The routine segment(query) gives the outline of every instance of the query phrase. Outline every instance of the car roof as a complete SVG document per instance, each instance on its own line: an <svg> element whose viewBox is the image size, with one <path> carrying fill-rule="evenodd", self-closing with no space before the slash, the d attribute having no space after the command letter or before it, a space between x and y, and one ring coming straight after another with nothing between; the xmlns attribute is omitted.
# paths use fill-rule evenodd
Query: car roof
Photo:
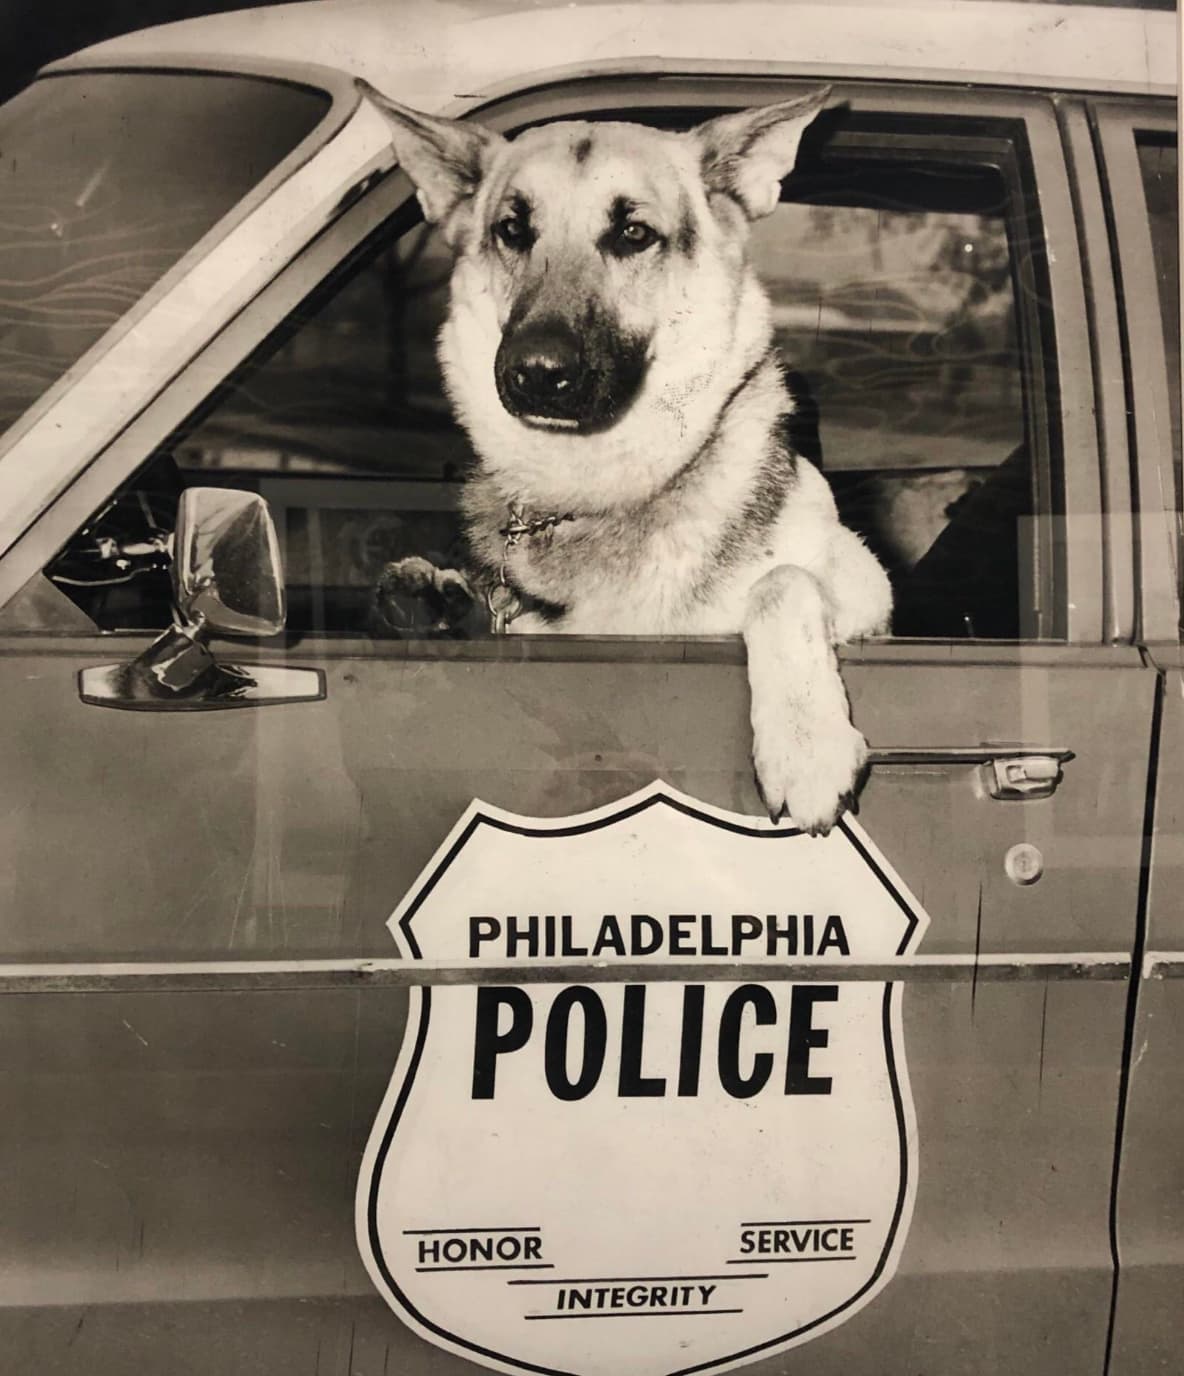
<svg viewBox="0 0 1184 1376"><path fill-rule="evenodd" d="M239 68L310 65L364 77L399 100L430 111L464 108L506 91L561 76L660 71L826 75L985 83L1005 86L1173 93L1177 77L1177 32L1174 11L985 0L782 0L764 4L740 0L555 3L551 0L306 0L300 3L220 14L144 30L99 44L56 65L50 70L130 64L231 66Z"/></svg>

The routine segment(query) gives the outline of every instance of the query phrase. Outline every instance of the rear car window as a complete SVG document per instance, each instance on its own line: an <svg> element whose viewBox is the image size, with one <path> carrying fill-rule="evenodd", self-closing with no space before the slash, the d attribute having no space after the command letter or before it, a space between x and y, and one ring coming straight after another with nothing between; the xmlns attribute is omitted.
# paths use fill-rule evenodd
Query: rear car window
<svg viewBox="0 0 1184 1376"><path fill-rule="evenodd" d="M1177 473L1181 463L1180 352L1179 214L1178 209L1178 155L1176 139L1138 130L1136 142L1140 173L1146 199L1168 373L1173 452Z"/></svg>
<svg viewBox="0 0 1184 1376"><path fill-rule="evenodd" d="M8 428L184 255L195 243L310 132L328 109L329 97L311 89L252 78L203 74L114 72L70 75L41 80L0 110L0 435Z"/></svg>

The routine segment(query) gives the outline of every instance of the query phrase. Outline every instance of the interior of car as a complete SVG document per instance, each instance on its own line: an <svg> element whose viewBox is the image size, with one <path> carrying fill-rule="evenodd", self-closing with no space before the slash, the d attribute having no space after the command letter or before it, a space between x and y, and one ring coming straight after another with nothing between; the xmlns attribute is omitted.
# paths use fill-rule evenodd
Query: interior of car
<svg viewBox="0 0 1184 1376"><path fill-rule="evenodd" d="M916 151L915 141L871 147L838 118L807 140L774 214L754 225L750 251L772 301L776 335L786 369L787 429L796 452L820 467L831 483L843 521L861 534L888 570L895 588L894 636L1015 639L1027 634L1034 490L1017 290L1019 256L1028 250L1003 177L996 166ZM357 250L150 459L120 494L81 529L46 573L102 629L156 629L168 623L171 590L159 540L171 529L179 492L190 485L235 485L266 496L279 532L287 579L290 634L359 636L397 633L374 610L374 588L386 562L416 553L443 567L465 566L457 493L474 456L468 438L452 417L435 358L435 339L446 309L450 258L439 238L409 205ZM684 111L645 113L649 121L684 126L695 120Z"/></svg>

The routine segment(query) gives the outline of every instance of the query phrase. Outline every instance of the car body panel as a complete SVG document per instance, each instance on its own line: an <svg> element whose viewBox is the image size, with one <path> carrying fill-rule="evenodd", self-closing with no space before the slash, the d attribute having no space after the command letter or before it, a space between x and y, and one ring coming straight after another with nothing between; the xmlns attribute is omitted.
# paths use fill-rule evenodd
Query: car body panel
<svg viewBox="0 0 1184 1376"><path fill-rule="evenodd" d="M1184 777L1180 765L1184 744L1184 673L1178 646L1159 650L1163 665L1160 766L1148 804L1152 820L1146 862L1147 918L1140 944L1140 978L1132 999L1128 1083L1125 1090L1119 1166L1116 1175L1115 1234L1119 1263L1110 1373L1121 1376L1173 1369L1180 1341L1180 1297L1184 1283L1184 1160L1179 1145L1184 1128L1184 1060L1179 1053L1184 1037L1184 907L1179 900L1184 877Z"/></svg>
<svg viewBox="0 0 1184 1376"><path fill-rule="evenodd" d="M202 1372L243 1364L276 1375L297 1365L364 1376L368 1369L471 1373L471 1364L423 1344L373 1295L354 1248L351 1206L357 1163L403 1030L404 992L305 989L282 993L62 993L7 999L6 1094L19 1111L0 1151L6 1179L3 1263L9 1301L0 1311L0 1337L12 1358L35 1356L44 1372L113 1372L137 1367ZM921 1178L910 1236L898 1274L880 1300L802 1351L811 1371L826 1376L863 1369L869 1350L878 1353L876 1371L910 1373L925 1365L974 1373L1100 1370L1110 1286L1105 1210L1110 1176L1092 1147L1096 1099L1111 1101L1117 1074L1111 1035L1125 995L1123 984L1054 983L1046 994L1039 983L965 983L906 989L905 1022L920 1134ZM1017 1143L1013 1155L980 1150L1003 1130ZM752 1364L755 1374L784 1371L784 1358Z"/></svg>
<svg viewBox="0 0 1184 1376"><path fill-rule="evenodd" d="M228 14L141 31L100 44L66 60L77 65L170 58L194 64L250 55L268 61L333 62L418 108L454 113L458 104L492 98L535 81L614 72L717 71L722 75L828 75L950 81L1019 87L1171 94L1175 86L1174 16L1156 10L1096 9L1086 14L1069 6L968 0L953 7L938 0L889 5L870 3L668 3L537 5L520 0L497 3L356 3L343 1Z"/></svg>
<svg viewBox="0 0 1184 1376"><path fill-rule="evenodd" d="M728 642L683 645L667 663L650 643L546 638L445 652L414 642L358 648L307 638L286 654L223 646L224 659L325 666L329 675L327 701L201 714L120 713L80 702L77 673L98 663L130 659L146 641L123 636L89 640L8 638L0 665L13 711L0 731L15 808L8 813L4 957L11 960L392 955L382 918L426 862L453 820L473 797L529 815L565 815L610 802L658 776L718 806L751 813L760 809L747 758L747 689L738 647ZM983 741L1077 751L1053 799L1018 809L976 795L974 764L883 765L866 800L886 799L875 837L914 889L946 915L930 932L927 949L955 951L1131 952L1153 675L1132 651L1113 648L1087 660L1063 647L949 649L920 643L848 650L846 676L874 749L939 748L972 756ZM1032 889L1014 886L1001 869L1007 846L1027 839L1045 851L1049 873ZM1085 738L1097 731L1073 710L1086 697L1098 720L1114 719L1134 748L1121 761L1090 756ZM912 704L946 700L957 697L920 732ZM136 849L134 873L121 838L149 826L155 834ZM219 779L217 798L184 787L208 774ZM1075 914L1061 925L1035 919L1048 906ZM62 757L78 772L69 789L51 762ZM201 841L189 850L170 841L191 826ZM79 860L65 869L50 858L62 849Z"/></svg>
<svg viewBox="0 0 1184 1376"><path fill-rule="evenodd" d="M8 814L10 962L392 954L382 920L473 796L527 815L567 815L618 798L657 775L712 804L751 813L759 807L747 767L746 685L734 646L721 643L715 664L622 659L619 645L499 642L492 657L439 656L413 644L346 656L306 640L288 658L327 668L326 701L251 711L161 715L111 712L77 700L77 669L135 645L120 637L5 655L0 678L13 727L0 744L21 808ZM879 748L917 744L916 702L928 703L926 741L966 747L981 739L1049 743L1055 724L1076 754L1051 800L1018 806L987 797L974 764L889 764L875 768L860 820L933 915L926 954L1014 953L1012 978L980 981L972 961L959 978L907 987L903 1016L922 1154L916 1211L899 1272L884 1300L809 1347L812 1371L848 1371L861 1351L891 1347L899 1373L934 1355L964 1371L1043 1370L1031 1339L1037 1325L1073 1371L1099 1366L1108 1328L1112 1146L1121 1075L1127 981L1067 973L1101 955L1127 970L1135 932L1146 756L1155 678L1132 651L1024 650L969 653L902 644L850 654L845 668L857 715ZM22 1121L4 1177L23 1204L9 1266L51 1268L23 1283L61 1304L206 1301L215 1283L236 1303L319 1293L343 1265L350 1294L364 1294L325 1187L348 1176L359 1142L342 1127L342 1103L354 1103L350 1132L363 1132L380 1086L348 1060L309 1086L283 1019L294 1018L305 1046L332 1005L325 1054L342 1055L359 1003L258 995L288 1011L272 1022L237 994L224 1011L158 995L73 995L91 1028L54 1032L62 1057L82 1047L91 1080L51 1122L42 1118L66 1085L46 1068L26 1069ZM60 1272L58 1211L32 1205L58 1189L64 1163L98 1130L87 1157L104 1163L73 1195L95 1248L110 1234L112 1197L135 1201L129 1218L164 1251ZM214 1018L221 1042L249 1035L260 1051L229 1051L221 1080L207 1081L169 1051L172 1017L194 1022L186 1043L200 1049L202 1019ZM1018 887L1005 874L1004 855L1017 843L1038 846L1047 868L1040 885ZM180 1114L208 1123L195 1154L161 1127L173 1094ZM383 1045L393 1060L404 1001L365 994L361 1003L381 1009ZM404 1362L429 1360L391 1317L378 1324ZM1118 759L1077 739L1075 719L1089 736L1141 742ZM1073 958L1051 977L1030 962L1056 952ZM275 1228L287 1190L297 1193L283 1231ZM244 1067L262 1052L271 1067L261 1079ZM185 1212L198 1206L209 1223L199 1230ZM209 1196L250 1206L206 1209Z"/></svg>
<svg viewBox="0 0 1184 1376"><path fill-rule="evenodd" d="M1064 505L1050 514L1060 641L868 641L841 652L854 711L875 752L859 820L931 916L921 957L949 963L904 974L903 1021L921 1157L915 1211L898 1274L872 1305L792 1356L753 1363L753 1373L1132 1375L1169 1365L1179 1344L1184 1208L1177 1141L1184 935L1178 912L1184 708L1178 653L1163 350L1144 354L1131 390L1120 357L1150 287L1105 218L1115 160L1087 90L1123 92L1108 119L1171 119L1132 97L1172 89L1175 22L1163 12L1034 5L786 5L376 6L324 3L217 17L112 41L55 67L261 71L332 88L341 122L239 222L227 221L131 333L111 339L0 460L0 505L12 545L0 560L0 911L0 1071L10 1127L0 1138L0 1348L44 1373L155 1371L465 1372L473 1366L415 1338L373 1293L353 1243L353 1193L362 1150L395 1062L408 1000L385 921L473 797L525 816L564 817L620 798L657 777L714 806L757 815L741 642L530 637L468 642L369 641L301 634L285 642L215 643L219 660L322 669L324 700L209 712L119 712L80 700L80 672L134 658L146 636L99 633L40 573L65 540L332 270L410 196L375 114L349 94L355 72L411 104L513 124L604 104L693 105L713 83L722 103L776 98L776 76L830 76L856 104L1023 119L1036 169L1059 357L1027 384L1049 390L1048 423L1065 444ZM1023 802L992 797L988 764L1009 751L1063 761L1050 796ZM1042 870L1034 884L1016 866L1017 851Z"/></svg>

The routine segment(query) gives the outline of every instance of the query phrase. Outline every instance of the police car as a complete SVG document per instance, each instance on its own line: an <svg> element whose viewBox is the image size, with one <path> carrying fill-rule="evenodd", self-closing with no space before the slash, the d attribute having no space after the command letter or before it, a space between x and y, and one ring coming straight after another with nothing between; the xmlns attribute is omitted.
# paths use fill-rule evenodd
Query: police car
<svg viewBox="0 0 1184 1376"><path fill-rule="evenodd" d="M861 1373L1143 1373L1175 1370L1184 1333L1184 904L1184 671L1180 635L1181 477L1175 15L1164 11L1034 4L498 4L328 0L213 17L131 34L54 64L0 112L0 853L4 1131L0 1136L0 1346L15 1369L52 1373L469 1371ZM467 442L451 416L433 356L449 268L356 76L410 106L515 131L560 117L633 119L673 128L829 81L834 101L752 246L803 403L800 444L891 572L897 596L892 634L843 651L844 676L874 756L858 819L824 840L770 841L750 772L744 654L739 639L404 638L375 621L372 587L388 559L454 557ZM780 1207L747 1190L772 1177L806 1193ZM680 1259L680 1215L707 1225Z"/></svg>

